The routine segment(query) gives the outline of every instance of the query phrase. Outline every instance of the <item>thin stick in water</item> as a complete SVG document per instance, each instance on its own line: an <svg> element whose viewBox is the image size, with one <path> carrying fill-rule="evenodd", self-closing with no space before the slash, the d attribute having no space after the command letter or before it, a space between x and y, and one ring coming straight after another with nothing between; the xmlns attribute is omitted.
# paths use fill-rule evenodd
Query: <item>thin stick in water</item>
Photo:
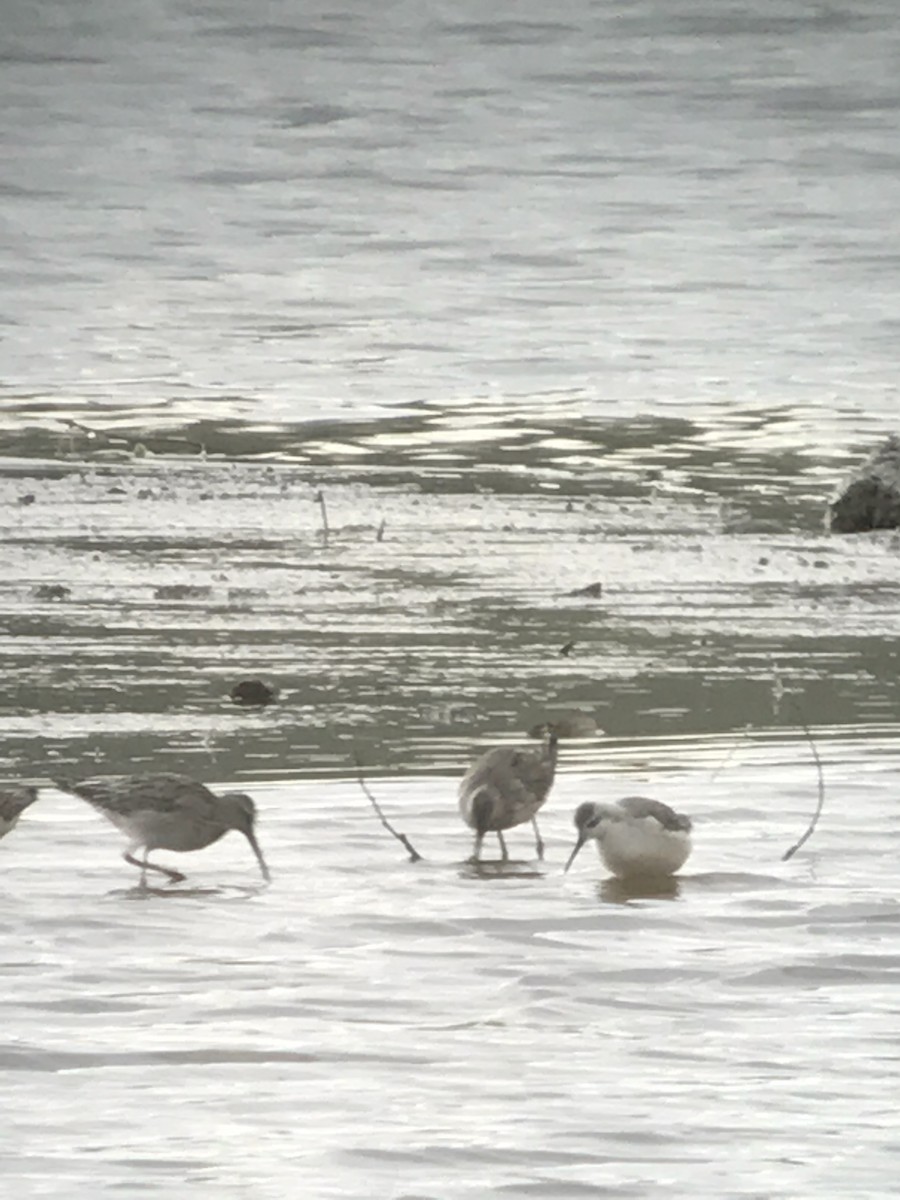
<svg viewBox="0 0 900 1200"><path fill-rule="evenodd" d="M329 528L325 498L323 492L319 489L314 499L320 506L322 515L323 529L323 545L327 547L329 536Z"/></svg>
<svg viewBox="0 0 900 1200"><path fill-rule="evenodd" d="M365 782L361 763L355 754L353 759L357 769L357 775L360 786L372 806L382 825L402 844L409 854L411 863L422 860L422 856L417 852L407 837L392 826L385 816L377 800Z"/></svg>
<svg viewBox="0 0 900 1200"><path fill-rule="evenodd" d="M783 854L782 861L787 861L800 849L813 834L823 809L825 796L824 776L822 764L815 742L809 729L803 718L799 705L793 698L789 696L789 702L796 712L799 721L809 742L812 753L815 760L818 774L818 802L814 813L806 830L798 841Z"/></svg>

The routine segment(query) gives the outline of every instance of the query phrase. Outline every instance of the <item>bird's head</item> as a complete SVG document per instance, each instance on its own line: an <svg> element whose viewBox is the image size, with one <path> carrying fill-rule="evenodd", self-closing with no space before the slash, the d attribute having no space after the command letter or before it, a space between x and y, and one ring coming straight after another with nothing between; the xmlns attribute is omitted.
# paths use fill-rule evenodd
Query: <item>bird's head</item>
<svg viewBox="0 0 900 1200"><path fill-rule="evenodd" d="M239 792L227 792L219 796L221 814L228 827L237 830L246 837L256 857L265 880L269 881L271 877L255 835L256 806L254 800L249 795Z"/></svg>
<svg viewBox="0 0 900 1200"><path fill-rule="evenodd" d="M602 840L610 822L616 819L616 812L610 806L591 801L586 801L579 805L574 814L573 822L577 831L577 841L564 869L566 873L584 844L590 839Z"/></svg>

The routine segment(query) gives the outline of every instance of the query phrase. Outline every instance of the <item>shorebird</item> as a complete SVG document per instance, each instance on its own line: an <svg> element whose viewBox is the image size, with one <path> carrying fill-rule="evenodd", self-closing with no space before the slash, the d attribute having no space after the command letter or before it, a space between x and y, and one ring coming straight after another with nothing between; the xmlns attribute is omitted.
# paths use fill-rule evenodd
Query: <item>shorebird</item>
<svg viewBox="0 0 900 1200"><path fill-rule="evenodd" d="M623 878L665 877L676 873L691 853L691 819L659 801L639 796L628 796L614 804L604 804L588 801L581 804L574 814L574 823L578 832L577 842L565 866L566 872L587 840L595 838L602 861L614 875Z"/></svg>
<svg viewBox="0 0 900 1200"><path fill-rule="evenodd" d="M0 788L0 838L6 835L15 827L22 812L38 798L38 792L36 787L11 785Z"/></svg>
<svg viewBox="0 0 900 1200"><path fill-rule="evenodd" d="M538 858L543 858L544 846L534 817L548 797L555 775L558 735L556 728L550 725L546 741L539 750L524 750L502 747L488 751L471 766L459 785L459 806L463 820L476 832L472 861L478 861L484 836L489 832L497 833L503 861L509 858L502 831L530 821L534 830Z"/></svg>
<svg viewBox="0 0 900 1200"><path fill-rule="evenodd" d="M148 861L149 852L158 849L186 852L201 849L215 842L232 829L243 833L254 852L265 880L271 877L254 833L256 810L252 798L238 791L216 795L204 785L186 776L172 773L96 777L73 782L62 780L54 781L61 790L80 796L106 817L129 837L129 845L123 856L127 862L140 868L143 883L148 870L160 872L174 882L184 881L183 873ZM142 847L143 859L134 858L134 852Z"/></svg>

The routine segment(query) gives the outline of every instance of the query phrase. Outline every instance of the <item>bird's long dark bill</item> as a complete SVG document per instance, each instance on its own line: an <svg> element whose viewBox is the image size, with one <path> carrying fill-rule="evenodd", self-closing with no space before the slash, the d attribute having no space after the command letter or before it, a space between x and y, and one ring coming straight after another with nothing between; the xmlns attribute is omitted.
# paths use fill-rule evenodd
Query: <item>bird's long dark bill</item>
<svg viewBox="0 0 900 1200"><path fill-rule="evenodd" d="M567 873L583 845L584 845L587 839L584 837L580 837L577 842L564 868L564 873Z"/></svg>
<svg viewBox="0 0 900 1200"><path fill-rule="evenodd" d="M246 835L260 866L263 877L268 883L271 879L271 876L254 833L250 830Z"/></svg>

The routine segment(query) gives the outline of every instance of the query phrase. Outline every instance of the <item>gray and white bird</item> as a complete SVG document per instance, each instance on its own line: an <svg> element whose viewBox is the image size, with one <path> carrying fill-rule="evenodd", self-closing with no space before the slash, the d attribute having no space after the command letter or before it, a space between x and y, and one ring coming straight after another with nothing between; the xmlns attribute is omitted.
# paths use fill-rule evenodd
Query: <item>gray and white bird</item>
<svg viewBox="0 0 900 1200"><path fill-rule="evenodd" d="M589 801L580 804L573 816L578 835L576 844L565 866L567 872L582 847L589 839L595 839L602 861L614 875L622 879L671 876L680 869L691 853L691 820L660 801L638 796L629 796L611 805Z"/></svg>
<svg viewBox="0 0 900 1200"><path fill-rule="evenodd" d="M554 780L557 758L558 733L552 725L544 743L540 749L526 750L504 747L491 749L474 762L459 785L459 807L464 822L476 832L472 860L478 862L484 835L490 831L497 834L503 860L509 859L502 831L530 821L534 830L538 858L543 858L544 848L535 817L547 798Z"/></svg>
<svg viewBox="0 0 900 1200"><path fill-rule="evenodd" d="M9 833L16 825L23 811L38 799L38 789L30 786L9 785L0 787L0 839Z"/></svg>
<svg viewBox="0 0 900 1200"><path fill-rule="evenodd" d="M185 879L182 873L148 861L149 852L160 849L184 852L202 849L216 842L230 830L237 830L247 838L267 882L270 875L254 831L256 808L251 797L241 792L214 793L201 783L187 776L171 773L95 777L74 782L55 780L57 788L83 798L129 837L129 845L123 856L127 862L140 868L142 883L148 870L164 874L174 883ZM134 858L134 852L144 850L143 859Z"/></svg>

